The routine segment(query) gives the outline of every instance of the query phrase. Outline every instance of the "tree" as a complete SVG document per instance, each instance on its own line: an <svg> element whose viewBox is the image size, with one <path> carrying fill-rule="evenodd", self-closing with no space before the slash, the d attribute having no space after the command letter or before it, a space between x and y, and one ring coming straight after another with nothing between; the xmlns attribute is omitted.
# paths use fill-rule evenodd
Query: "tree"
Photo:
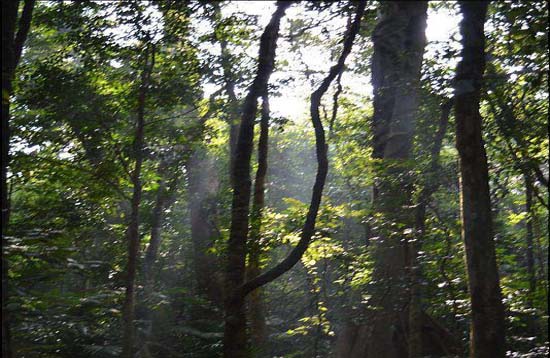
<svg viewBox="0 0 550 358"><path fill-rule="evenodd" d="M465 248L472 312L472 320L470 337L470 357L505 357L504 332L504 310L502 301L493 235L488 178L487 160L482 138L482 120L479 110L483 73L485 68L485 47L484 25L488 2L463 2L460 4L463 17L460 27L463 39L462 58L457 68L455 90L456 145L460 156L460 175L462 232Z"/></svg>
<svg viewBox="0 0 550 358"><path fill-rule="evenodd" d="M137 110L133 153L134 165L131 175L131 180L133 188L130 217L127 230L128 252L128 256L125 298L124 305L124 322L125 320L123 343L123 349L122 356L130 358L134 356L134 339L135 299L135 285L140 237L139 229L140 223L139 212L141 201L142 190L141 173L143 161L145 115L147 90L150 84L150 78L154 67L155 59L155 46L147 44L144 51L143 66L137 104Z"/></svg>
<svg viewBox="0 0 550 358"><path fill-rule="evenodd" d="M258 167L255 175L253 196L251 218L251 223L248 254L248 264L247 268L246 279L250 280L256 277L261 273L260 260L262 253L261 235L263 210L265 210L265 191L268 160L269 123L270 115L268 94L266 92L262 97L262 102L260 126L260 134L258 144ZM262 293L260 287L250 294L248 305L249 314L251 325L252 339L254 343L255 352L261 353L266 339L266 325Z"/></svg>
<svg viewBox="0 0 550 358"><path fill-rule="evenodd" d="M8 230L10 206L7 179L10 158L9 154L10 146L10 104L14 77L16 69L20 61L24 44L30 28L35 0L25 0L21 15L18 21L19 0L2 1L2 117L2 143L1 196L2 250L2 358L8 358L12 356L9 313L6 307L8 303L8 263L4 256Z"/></svg>
<svg viewBox="0 0 550 358"><path fill-rule="evenodd" d="M455 122L453 89L457 63L461 62L460 6L453 2L293 2L288 11L275 10L290 3L146 1L108 2L93 0L36 2L31 25L12 83L9 113L9 231L3 235L3 260L9 264L8 312L13 356L112 358L131 355L147 358L190 355L197 358L221 357L230 348L245 356L379 357L466 356L471 317L479 318L479 306L471 305L460 214L460 153L480 152L478 140L465 140L459 153L454 132L445 130ZM492 2L488 5L485 34L487 66L480 86L477 112L486 164L490 203L491 230L504 310L507 356L545 356L548 352L547 307L548 199L548 52L548 7L544 1L524 3ZM224 306L229 304L239 316L231 334L241 341L224 338ZM250 206L231 217L233 196ZM264 28L276 11L279 25ZM462 166L480 168L477 161L461 160ZM248 231L245 236L235 235L235 225ZM14 27L24 11L20 0ZM475 249L479 261L493 260ZM233 259L233 272L223 265ZM480 58L482 51L465 46ZM479 24L465 30L477 33ZM479 197L487 204L485 188ZM150 71L146 87L142 77Z"/></svg>
<svg viewBox="0 0 550 358"><path fill-rule="evenodd" d="M380 161L379 177L374 189L373 207L381 216L383 230L379 230L373 253L374 263L372 295L369 303L377 310L368 314L371 330L359 329L353 342L340 352L341 356L356 357L362 356L377 357L401 357L408 354L405 342L406 328L401 324L409 296L402 293L407 287L407 245L408 237L413 231L414 219L413 212L406 208L411 206L410 158L413 141L420 72L424 50L427 2L396 2L382 4L381 15L373 34L374 51L372 61L372 79L374 90L373 141L373 158Z"/></svg>
<svg viewBox="0 0 550 358"><path fill-rule="evenodd" d="M256 113L256 97L267 90L267 79L263 78L263 88L251 88L243 106L243 114L237 147L233 180L235 181L229 249L231 249L231 240L241 237L240 248L235 247L234 256L229 258L228 270L235 278L233 284L228 284L226 303L226 322L224 338L224 354L228 357L239 357L246 354L246 317L243 311L244 298L252 291L274 280L292 268L301 258L307 249L315 230L315 223L321 201L323 189L328 169L327 151L324 131L319 112L322 97L332 82L343 69L347 57L351 51L352 46L360 27L361 21L365 8L365 2L360 2L357 6L353 23L345 37L342 51L337 62L329 71L317 90L312 93L310 111L316 139L316 150L318 166L310 204L299 242L284 260L272 268L249 281L243 282L246 241L248 233L248 202L250 198L250 175L249 171L253 129L253 122L246 117ZM273 63L268 67L262 68L262 49L267 52L266 43L269 25L262 36L260 47L260 62L255 82L259 80L266 69L272 72ZM269 29L277 34L278 30L278 24L283 13L290 4L278 3L279 7L273 16L271 24L276 20L276 28ZM246 149L245 155L246 164L241 164L240 155L242 149ZM254 104L248 107L248 102L254 98ZM235 219L242 220L235 228ZM269 61L274 61L274 51L271 57ZM246 125L251 126L248 130L242 128ZM239 330L236 335L233 329ZM232 265L232 258L236 263Z"/></svg>
<svg viewBox="0 0 550 358"><path fill-rule="evenodd" d="M274 66L276 46L281 18L291 3L277 2L277 9L265 29L260 41L259 63L256 75L243 104L241 120L233 168L233 199L232 203L230 237L227 245L226 290L225 305L224 356L237 358L246 356L247 349L246 326L246 317L244 309L244 295L235 292L244 281L245 274L246 243L248 236L250 191L251 187L250 172L250 162L253 144L254 122L257 110L257 98L267 92L267 85Z"/></svg>

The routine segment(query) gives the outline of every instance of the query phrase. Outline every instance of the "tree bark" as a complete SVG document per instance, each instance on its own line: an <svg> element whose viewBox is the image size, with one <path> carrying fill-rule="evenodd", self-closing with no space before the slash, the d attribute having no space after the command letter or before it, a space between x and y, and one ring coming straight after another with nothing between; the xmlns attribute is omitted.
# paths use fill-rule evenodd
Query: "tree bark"
<svg viewBox="0 0 550 358"><path fill-rule="evenodd" d="M262 97L262 106L260 126L260 135L258 145L258 166L255 177L252 207L251 219L249 251L247 274L247 280L251 280L260 274L260 260L262 252L261 237L261 224L265 202L265 185L268 161L269 119L270 115L268 94L266 92ZM261 356L263 351L266 339L266 326L262 290L259 288L250 293L248 300L248 307L253 351L257 356Z"/></svg>
<svg viewBox="0 0 550 358"><path fill-rule="evenodd" d="M2 279L2 358L12 358L12 349L10 329L10 316L6 306L8 302L8 263L4 255L7 240L6 236L8 231L10 207L7 180L7 175L9 166L10 118L10 105L12 90L12 83L15 75L15 71L20 61L22 50L30 28L35 0L26 0L18 25L17 18L20 0L4 0L2 4L2 117L1 130L2 134L1 195L2 253L1 251Z"/></svg>
<svg viewBox="0 0 550 358"><path fill-rule="evenodd" d="M221 60L224 76L224 83L225 91L228 96L227 110L229 126L229 173L232 181L233 170L235 162L237 143L239 131L238 114L238 100L235 91L235 84L234 75L231 69L231 56L227 47L227 40L221 38L220 42L221 50Z"/></svg>
<svg viewBox="0 0 550 358"><path fill-rule="evenodd" d="M235 155L239 131L238 114L238 100L235 91L235 75L232 69L232 56L228 47L227 35L224 34L224 23L222 17L221 9L219 3L213 1L212 5L214 10L214 18L217 23L216 29L217 29L216 33L220 33L222 35L216 37L220 44L221 55L220 58L220 62L222 69L224 82L223 87L228 97L226 113L229 126L229 171L231 182L233 179L233 171L235 160Z"/></svg>
<svg viewBox="0 0 550 358"><path fill-rule="evenodd" d="M233 170L233 198L232 205L230 235L227 247L227 259L225 293L225 324L223 344L224 358L239 358L248 356L246 329L246 317L244 307L244 295L235 294L236 289L243 283L245 276L246 245L248 236L250 191L251 187L250 168L250 161L252 152L254 131L254 122L257 111L257 98L266 93L268 81L274 67L276 46L279 33L280 20L291 3L279 1L275 12L260 39L259 62L256 76L244 101Z"/></svg>
<svg viewBox="0 0 550 358"><path fill-rule="evenodd" d="M149 291L153 281L152 276L153 265L154 265L161 242L162 225L164 216L164 212L170 199L168 191L166 187L165 179L160 179L152 215L150 236L150 240L145 253L143 264L144 281L145 291Z"/></svg>
<svg viewBox="0 0 550 358"><path fill-rule="evenodd" d="M461 53L462 58L457 68L455 87L456 144L460 159L460 178L462 234L465 246L472 314L470 338L470 356L475 358L488 357L505 357L504 315L492 228L491 207L489 191L487 159L482 137L482 120L479 110L483 73L485 68L485 45L484 26L488 2L464 2L459 3L464 18L460 25L463 49Z"/></svg>
<svg viewBox="0 0 550 358"><path fill-rule="evenodd" d="M533 300L537 285L534 255L534 242L533 219L533 179L530 173L525 173L524 178L526 194L526 200L525 211L527 212L526 229L526 262L529 286L529 293L528 302L530 307L533 308Z"/></svg>
<svg viewBox="0 0 550 358"><path fill-rule="evenodd" d="M146 97L151 75L154 66L155 50L153 45L145 50L144 61L144 67L141 74L141 82L138 94L137 109L137 114L133 147L134 165L131 180L133 187L133 191L131 202L130 217L126 234L128 246L128 257L126 271L125 296L123 307L123 346L122 357L129 358L133 358L134 354L135 333L134 329L135 309L135 281L139 251L139 244L140 240L139 229L140 221L139 212L141 201L142 188L141 177L141 172L143 160L144 134Z"/></svg>
<svg viewBox="0 0 550 358"><path fill-rule="evenodd" d="M423 349L418 339L408 343L407 307L412 296L404 290L409 287L408 257L409 249L406 243L411 237L415 222L414 212L411 208L412 184L410 177L410 157L414 132L420 74L425 44L427 1L383 2L380 17L373 34L372 80L374 89L373 144L373 158L380 160L381 170L374 188L373 208L383 216L383 223L377 233L377 239L371 243L374 261L373 280L370 289L372 295L369 304L377 309L367 313L368 325L357 326L355 339L349 347L340 351L341 357L407 357L411 348L413 356ZM416 320L422 312L411 312Z"/></svg>

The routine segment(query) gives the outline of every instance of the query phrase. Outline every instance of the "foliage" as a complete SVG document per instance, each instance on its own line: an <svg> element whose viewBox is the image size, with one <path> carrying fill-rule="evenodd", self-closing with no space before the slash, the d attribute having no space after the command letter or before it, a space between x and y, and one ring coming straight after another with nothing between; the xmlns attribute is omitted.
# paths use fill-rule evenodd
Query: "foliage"
<svg viewBox="0 0 550 358"><path fill-rule="evenodd" d="M221 304L200 289L199 256L210 260L212 276L205 278L223 292L222 270L231 222L230 129L238 120L238 108L255 72L259 34L271 4L256 14L230 2L135 1L120 2L88 1L37 2L30 33L15 80L10 125L10 225L4 254L9 262L9 299L14 347L17 357L115 357L121 354L122 309L127 258L126 230L129 221L137 105L145 50L155 48L155 61L145 104L145 141L142 185L137 319L139 357L210 357L220 355L223 315ZM486 31L488 62L482 106L484 140L488 155L497 255L506 310L509 357L542 357L548 337L548 225L548 117L548 6L541 1L529 2L492 2ZM391 171L385 163L372 157L373 125L372 94L362 85L369 82L376 3L368 5L364 24L342 79L343 88L334 107L335 87L323 98L323 121L328 140L330 169L313 241L297 266L267 287L263 295L270 357L328 357L334 353L337 338L348 322L363 323L372 291L373 245L381 230L413 232L413 228L397 226L394 217L382 215L373 205L374 186ZM432 190L426 201L425 225L418 243L419 283L422 309L467 347L471 313L461 237L457 153L454 147L454 119L451 114L435 170L431 151L443 105L450 99L459 47L456 35L441 43L430 43L424 61L412 159L406 163L406 175L388 180L390 186L412 185L414 202L402 211L418 208L424 189ZM281 261L299 240L316 168L313 130L305 113L289 113L274 106L271 116L266 198L261 227L262 271ZM274 101L305 100L341 47L340 39L354 5L341 2L306 2L293 5L283 26L281 51L269 94ZM144 264L155 226L155 208L161 194L168 198L161 212L161 242L154 260L151 288L147 287ZM198 218L193 215L195 193L191 177L204 170L198 185L208 196ZM210 230L199 244L193 239L195 220L201 220ZM526 258L529 251L534 255L534 290ZM432 10L456 12L452 3L438 3ZM533 226L533 244L527 242L528 222ZM528 198L526 178L532 178L532 198ZM328 131L333 110L337 121Z"/></svg>

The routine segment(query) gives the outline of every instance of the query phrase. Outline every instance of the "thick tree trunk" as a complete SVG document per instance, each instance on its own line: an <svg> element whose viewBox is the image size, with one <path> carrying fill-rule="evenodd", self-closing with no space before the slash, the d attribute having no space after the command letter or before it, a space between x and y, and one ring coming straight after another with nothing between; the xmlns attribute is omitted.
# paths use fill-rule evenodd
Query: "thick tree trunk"
<svg viewBox="0 0 550 358"><path fill-rule="evenodd" d="M3 1L2 4L2 109L2 149L1 190L2 252L2 342L2 358L12 358L10 328L10 320L9 313L6 308L8 301L8 264L4 252L7 245L6 239L9 217L9 201L7 179L7 174L9 162L9 146L10 136L9 132L10 108L10 98L12 87L12 79L14 51L13 44L18 4L14 1Z"/></svg>
<svg viewBox="0 0 550 358"><path fill-rule="evenodd" d="M2 144L1 165L1 230L2 238L1 243L2 299L2 358L12 358L12 348L10 330L10 320L9 313L6 307L8 303L8 263L4 255L6 244L6 237L8 228L10 207L7 180L7 175L9 166L10 118L10 104L12 89L12 84L17 66L21 58L22 50L30 28L35 0L25 0L23 10L17 26L17 18L20 0L4 0L2 4L2 105L1 110L2 114L1 135Z"/></svg>
<svg viewBox="0 0 550 358"><path fill-rule="evenodd" d="M407 346L408 326L408 306L411 295L404 291L409 285L408 259L409 249L405 243L411 238L415 221L414 213L411 208L412 184L407 173L411 170L408 165L413 140L421 64L424 52L427 2L387 2L382 4L383 15L379 20L373 35L374 50L372 62L372 74L374 91L373 144L373 156L381 161L382 168L374 191L374 209L383 215L383 221L388 224L379 230L373 249L374 265L371 304L378 309L368 313L368 326L356 327L355 339L350 347L342 347L341 357L407 357L409 348L414 349L413 356L422 350L419 335ZM412 311L413 318L419 322L420 312ZM396 231L393 224L402 229Z"/></svg>
<svg viewBox="0 0 550 358"><path fill-rule="evenodd" d="M268 162L269 116L270 116L268 96L266 92L262 97L262 106L260 128L260 134L258 146L258 166L255 177L251 219L247 274L247 280L251 280L260 274L260 260L262 252L261 239L261 226L262 214L265 204L265 184ZM261 356L262 354L266 338L266 326L261 287L250 293L248 300L248 307L253 351L257 356Z"/></svg>
<svg viewBox="0 0 550 358"><path fill-rule="evenodd" d="M128 257L126 270L125 297L123 308L123 346L122 357L129 358L133 358L134 354L134 350L135 332L134 328L135 310L135 281L139 251L139 243L140 239L139 230L140 221L139 212L141 201L142 188L141 179L141 172L143 160L144 134L144 121L147 89L149 85L151 73L154 65L154 46L145 50L145 55L144 66L141 76L141 82L138 95L137 108L137 116L135 130L135 134L133 146L134 166L131 178L133 189L131 201L130 217L126 234L128 246Z"/></svg>
<svg viewBox="0 0 550 358"><path fill-rule="evenodd" d="M226 283L225 288L226 295L225 302L225 326L223 343L224 358L239 358L248 356L246 329L246 318L244 306L244 295L236 294L236 290L244 282L245 274L246 245L248 236L250 191L251 187L250 168L250 161L252 152L254 131L254 122L257 111L257 99L266 92L269 79L274 67L276 44L278 38L280 21L291 2L277 2L277 8L261 37L258 70L255 78L244 101L233 170L233 195L230 234L227 249Z"/></svg>
<svg viewBox="0 0 550 358"><path fill-rule="evenodd" d="M485 68L485 45L484 26L488 2L460 2L463 19L460 26L462 37L462 59L457 68L455 96L456 144L459 153L460 161L461 212L462 234L465 246L472 314L470 349L470 356L475 358L498 357L505 357L504 320L504 311L499 283L499 279L492 228L491 207L489 191L487 159L482 137L482 120L479 109L483 73Z"/></svg>

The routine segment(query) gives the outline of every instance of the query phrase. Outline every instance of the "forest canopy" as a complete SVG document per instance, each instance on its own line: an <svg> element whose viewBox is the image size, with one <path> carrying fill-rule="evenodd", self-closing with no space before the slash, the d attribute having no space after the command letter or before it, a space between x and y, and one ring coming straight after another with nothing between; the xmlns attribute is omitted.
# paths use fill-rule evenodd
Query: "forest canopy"
<svg viewBox="0 0 550 358"><path fill-rule="evenodd" d="M2 358L99 357L293 358L548 357L549 145L548 118L548 3L544 1L136 1L2 0Z"/></svg>

